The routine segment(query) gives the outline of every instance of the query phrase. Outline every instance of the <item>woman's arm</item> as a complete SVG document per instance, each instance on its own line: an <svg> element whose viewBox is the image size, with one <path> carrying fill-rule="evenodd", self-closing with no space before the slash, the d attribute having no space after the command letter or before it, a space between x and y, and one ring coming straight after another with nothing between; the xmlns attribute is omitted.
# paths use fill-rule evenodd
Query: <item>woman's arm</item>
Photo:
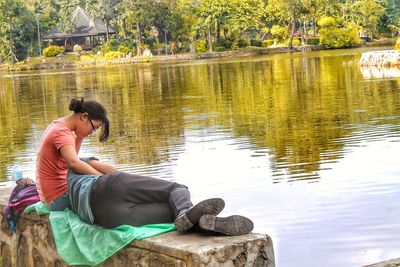
<svg viewBox="0 0 400 267"><path fill-rule="evenodd" d="M117 169L112 165L101 162L97 160L91 160L87 163L97 170L102 173L105 174L117 171Z"/></svg>
<svg viewBox="0 0 400 267"><path fill-rule="evenodd" d="M85 162L79 159L75 148L73 145L65 145L60 148L60 152L69 168L71 168L75 173L84 174L103 175L103 173L92 167L92 166Z"/></svg>

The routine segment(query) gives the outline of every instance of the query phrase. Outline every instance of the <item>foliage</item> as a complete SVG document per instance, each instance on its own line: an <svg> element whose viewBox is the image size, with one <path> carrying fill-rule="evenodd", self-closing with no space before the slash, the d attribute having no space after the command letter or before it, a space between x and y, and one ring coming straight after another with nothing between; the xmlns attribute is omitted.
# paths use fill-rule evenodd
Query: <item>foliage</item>
<svg viewBox="0 0 400 267"><path fill-rule="evenodd" d="M73 50L74 52L79 53L83 51L81 46L77 44L75 46L74 44Z"/></svg>
<svg viewBox="0 0 400 267"><path fill-rule="evenodd" d="M349 1L333 0L223 0L143 0L139 1L125 0L0 0L0 62L21 60L39 53L38 37L38 28L42 36L55 27L68 34L75 30L70 15L78 5L117 31L120 38L110 36L101 41L102 45L93 49L94 52L100 51L104 54L111 51L136 52L139 56L144 46L161 51L159 43L174 43L177 53L193 49L195 40L206 40L206 44L197 44L197 51L212 50L213 46L229 49L242 47L245 43L240 39L251 40L252 46L269 45L259 41L273 38L279 42L302 35L303 39L306 32L318 36L325 33L324 42L330 43L329 36L335 37L325 29L333 29L333 33L348 36L339 43L352 43L351 28L372 38L383 33L395 35L400 32L400 0L353 0ZM316 39L309 38L309 44L317 43ZM339 44L327 44L335 47ZM319 27L315 26L317 20Z"/></svg>
<svg viewBox="0 0 400 267"><path fill-rule="evenodd" d="M43 50L43 55L46 57L53 57L58 55L59 54L63 54L64 52L64 47L60 46L49 46Z"/></svg>
<svg viewBox="0 0 400 267"><path fill-rule="evenodd" d="M300 46L301 44L301 39L297 38L294 38L292 41L292 45L295 46ZM289 45L289 40L287 40L286 44Z"/></svg>
<svg viewBox="0 0 400 267"><path fill-rule="evenodd" d="M312 38L308 38L308 44L311 45L318 45L320 42L320 38L318 37L310 37Z"/></svg>
<svg viewBox="0 0 400 267"><path fill-rule="evenodd" d="M119 45L117 51L124 55L128 55L130 52L133 56L135 53L135 48L126 46L124 45Z"/></svg>
<svg viewBox="0 0 400 267"><path fill-rule="evenodd" d="M274 40L268 39L269 40L264 40L262 43L262 47L268 47L274 44Z"/></svg>
<svg viewBox="0 0 400 267"><path fill-rule="evenodd" d="M200 40L196 40L194 43L196 53L204 53L208 51L206 41L207 43L206 39L198 39Z"/></svg>
<svg viewBox="0 0 400 267"><path fill-rule="evenodd" d="M335 27L337 25L337 21L332 17L324 16L318 21L318 25L322 28L326 28Z"/></svg>
<svg viewBox="0 0 400 267"><path fill-rule="evenodd" d="M335 20L335 23L332 25L331 23L322 25L329 25L330 26L320 28L320 43L328 48L340 48L351 47L359 43L360 41L357 33L358 31L357 27L353 24L341 22L342 21Z"/></svg>
<svg viewBox="0 0 400 267"><path fill-rule="evenodd" d="M221 52L226 50L227 49L223 46L215 46L214 51L217 52Z"/></svg>
<svg viewBox="0 0 400 267"><path fill-rule="evenodd" d="M104 55L107 60L117 59L122 57L124 55L121 52L117 51L112 51L105 53L105 55Z"/></svg>
<svg viewBox="0 0 400 267"><path fill-rule="evenodd" d="M287 38L288 38L288 31L287 27L283 27L278 25L273 25L271 29L271 33L274 37L277 42L281 41Z"/></svg>
<svg viewBox="0 0 400 267"><path fill-rule="evenodd" d="M262 40L256 39L251 39L250 41L250 45L253 46L261 47L262 45Z"/></svg>
<svg viewBox="0 0 400 267"><path fill-rule="evenodd" d="M398 38L395 45L394 49L396 50L400 50L400 38Z"/></svg>

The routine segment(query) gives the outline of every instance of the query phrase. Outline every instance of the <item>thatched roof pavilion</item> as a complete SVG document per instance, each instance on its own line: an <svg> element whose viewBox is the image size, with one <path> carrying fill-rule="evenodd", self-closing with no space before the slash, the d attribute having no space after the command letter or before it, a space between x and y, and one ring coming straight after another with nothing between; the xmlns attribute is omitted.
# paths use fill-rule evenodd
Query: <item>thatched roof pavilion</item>
<svg viewBox="0 0 400 267"><path fill-rule="evenodd" d="M83 9L78 6L71 14L71 21L74 26L73 32L69 34L56 28L52 29L43 36L43 40L49 42L49 45L52 44L64 46L66 44L65 50L72 50L73 45L78 44L84 49L91 49L95 45L99 43L100 39L104 39L107 34L107 29L109 34L116 34L116 31L112 28L108 26L108 30L106 23L98 19L84 11Z"/></svg>

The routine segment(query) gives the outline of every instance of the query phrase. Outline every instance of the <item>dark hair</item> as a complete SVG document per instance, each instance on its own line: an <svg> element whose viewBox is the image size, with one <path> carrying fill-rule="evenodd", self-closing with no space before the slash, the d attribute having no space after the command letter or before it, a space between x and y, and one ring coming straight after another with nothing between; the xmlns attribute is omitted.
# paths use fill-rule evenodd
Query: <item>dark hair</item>
<svg viewBox="0 0 400 267"><path fill-rule="evenodd" d="M89 117L89 119L97 120L101 120L102 121L104 125L102 128L101 133L99 139L100 142L104 142L108 139L109 135L109 121L107 117L107 112L105 108L99 103L95 101L91 100L87 101L84 101L84 98L79 99L81 100L75 99L71 99L70 105L69 106L69 110L73 111L75 113L87 113Z"/></svg>

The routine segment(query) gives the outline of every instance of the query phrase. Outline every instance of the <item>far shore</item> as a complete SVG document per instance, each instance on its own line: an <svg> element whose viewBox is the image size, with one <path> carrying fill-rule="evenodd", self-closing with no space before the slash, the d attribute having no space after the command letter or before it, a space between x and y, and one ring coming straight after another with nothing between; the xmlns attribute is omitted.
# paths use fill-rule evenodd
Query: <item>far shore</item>
<svg viewBox="0 0 400 267"><path fill-rule="evenodd" d="M204 59L235 57L244 57L262 55L285 53L320 50L324 50L327 49L320 45L308 45L306 46L296 46L291 49L288 47L269 47L265 48L261 47L247 47L243 49L219 52L201 53L190 53L169 55L138 56L127 58L121 58L108 60L103 57L98 57L89 53L90 54L86 54L84 61L82 58L78 60L75 53L68 53L61 56L34 58L14 64L6 64L0 65L0 73L19 72L24 71L50 69L84 68L94 66L100 66L141 63L152 62L167 62L182 61ZM393 40L388 39L383 42L383 41L364 44L364 46L370 47L377 46L394 45Z"/></svg>

